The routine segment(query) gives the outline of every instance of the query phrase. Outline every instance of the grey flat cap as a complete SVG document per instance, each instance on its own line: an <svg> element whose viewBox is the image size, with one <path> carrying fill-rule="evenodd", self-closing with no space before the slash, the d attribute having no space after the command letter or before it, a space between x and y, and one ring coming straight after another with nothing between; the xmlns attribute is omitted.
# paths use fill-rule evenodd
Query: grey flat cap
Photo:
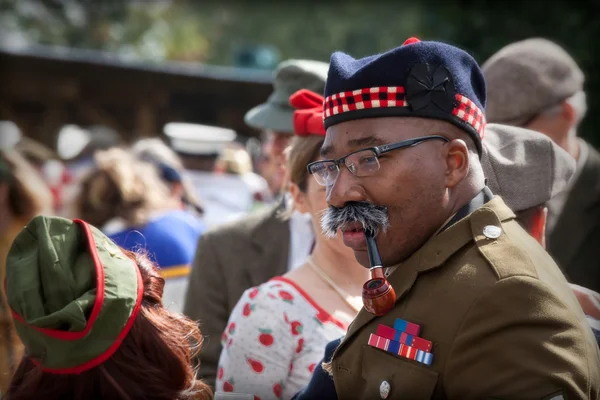
<svg viewBox="0 0 600 400"><path fill-rule="evenodd" d="M289 103L289 98L292 94L301 89L307 89L320 94L324 93L324 88L329 66L327 63L309 60L288 60L279 64L274 73L273 84L274 90L266 102L253 108L247 112L244 118L246 124L255 129L264 130L268 129L282 133L294 134L293 123L293 114L294 110Z"/></svg>
<svg viewBox="0 0 600 400"><path fill-rule="evenodd" d="M483 73L486 81L487 91L486 117L488 122L521 126L542 111L559 103L583 89L584 75L572 57L560 46L548 40L541 38L533 38L509 44L487 60L482 66Z"/></svg>
<svg viewBox="0 0 600 400"><path fill-rule="evenodd" d="M574 158L544 135L535 131L511 126L496 124L488 124L484 133L482 164L488 185L494 193L500 195L508 206L515 212L522 211L535 206L542 205L559 193L566 189L569 181L575 171L576 165Z"/></svg>

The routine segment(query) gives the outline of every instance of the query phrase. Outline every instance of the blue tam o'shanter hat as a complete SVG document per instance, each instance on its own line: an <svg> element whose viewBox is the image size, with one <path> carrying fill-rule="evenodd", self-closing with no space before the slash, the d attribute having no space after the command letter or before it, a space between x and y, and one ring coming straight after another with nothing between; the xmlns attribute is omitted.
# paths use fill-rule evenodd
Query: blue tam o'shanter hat
<svg viewBox="0 0 600 400"><path fill-rule="evenodd" d="M323 116L325 128L346 121L363 118L392 116L433 118L450 122L469 133L481 153L481 140L484 134L486 91L484 77L476 61L468 53L454 46L434 41L421 41L415 38L410 38L401 46L384 53L359 59L354 58L342 52L336 52L332 55L326 84Z"/></svg>

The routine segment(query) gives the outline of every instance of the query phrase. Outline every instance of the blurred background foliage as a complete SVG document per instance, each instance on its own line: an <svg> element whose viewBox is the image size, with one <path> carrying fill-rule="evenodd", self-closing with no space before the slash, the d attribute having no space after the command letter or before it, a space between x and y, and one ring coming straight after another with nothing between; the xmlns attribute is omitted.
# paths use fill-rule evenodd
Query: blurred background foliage
<svg viewBox="0 0 600 400"><path fill-rule="evenodd" d="M391 1L365 0L333 1L199 0L142 1L96 0L0 0L0 44L4 46L38 44L100 50L119 54L124 58L156 63L167 61L183 61L271 69L281 60L291 58L306 58L327 61L332 51L343 50L358 58L397 46L410 36L453 43L467 50L481 63L497 50L510 42L534 36L544 36L564 46L576 59L586 74L586 85L590 109L580 133L600 147L600 77L594 71L600 70L600 18L600 1L594 0L524 0L520 1L480 0L451 0Z"/></svg>

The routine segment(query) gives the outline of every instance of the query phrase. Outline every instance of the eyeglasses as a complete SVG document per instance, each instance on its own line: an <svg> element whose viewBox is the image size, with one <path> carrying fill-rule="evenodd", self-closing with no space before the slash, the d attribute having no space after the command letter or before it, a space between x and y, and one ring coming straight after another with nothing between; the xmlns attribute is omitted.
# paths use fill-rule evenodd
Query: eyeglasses
<svg viewBox="0 0 600 400"><path fill-rule="evenodd" d="M323 160L312 162L307 165L308 172L316 179L317 183L323 186L332 186L337 178L342 164L354 175L358 177L364 177L372 175L380 169L379 157L384 154L395 150L412 147L429 140L441 140L448 143L450 139L437 135L431 135L407 140L395 143L377 146L359 150L351 153L337 160L333 159Z"/></svg>

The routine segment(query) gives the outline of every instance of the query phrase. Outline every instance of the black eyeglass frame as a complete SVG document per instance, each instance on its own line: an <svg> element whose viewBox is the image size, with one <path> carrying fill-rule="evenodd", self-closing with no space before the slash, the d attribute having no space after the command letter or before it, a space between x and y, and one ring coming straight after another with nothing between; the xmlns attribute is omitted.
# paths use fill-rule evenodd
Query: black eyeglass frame
<svg viewBox="0 0 600 400"><path fill-rule="evenodd" d="M342 164L354 175L357 176L345 165L345 160L352 155L361 152L367 151L369 150L373 152L377 158L384 154L395 150L412 147L426 141L433 140L441 140L447 143L447 142L451 141L447 138L439 135L431 135L422 137L404 140L404 141L376 146L361 149L350 153L338 159L332 159L320 160L312 162L307 165L307 169L310 175L312 175L311 166L328 162L333 162L339 171Z"/></svg>

